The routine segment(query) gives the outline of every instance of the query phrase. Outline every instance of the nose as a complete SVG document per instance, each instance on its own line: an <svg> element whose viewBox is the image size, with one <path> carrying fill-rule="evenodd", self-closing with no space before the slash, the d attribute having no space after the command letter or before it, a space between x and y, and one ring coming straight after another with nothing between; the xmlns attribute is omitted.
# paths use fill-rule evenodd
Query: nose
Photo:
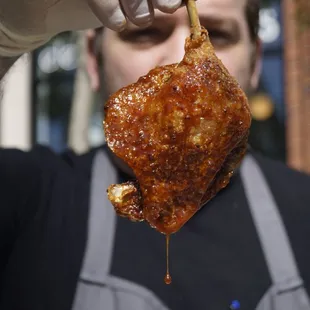
<svg viewBox="0 0 310 310"><path fill-rule="evenodd" d="M190 30L188 26L184 25L174 31L164 44L163 49L164 47L163 52L159 65L166 65L180 62L182 59L184 55L184 48L185 40L190 34Z"/></svg>

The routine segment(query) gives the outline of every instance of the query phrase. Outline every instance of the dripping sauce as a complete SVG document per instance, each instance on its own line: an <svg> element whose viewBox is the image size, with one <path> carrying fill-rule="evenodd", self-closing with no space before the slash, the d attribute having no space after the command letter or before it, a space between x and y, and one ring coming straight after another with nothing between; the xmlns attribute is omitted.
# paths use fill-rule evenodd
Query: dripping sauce
<svg viewBox="0 0 310 310"><path fill-rule="evenodd" d="M168 234L166 234L166 274L164 280L165 284L169 285L170 283L171 285L172 280L169 270L169 247L170 235Z"/></svg>

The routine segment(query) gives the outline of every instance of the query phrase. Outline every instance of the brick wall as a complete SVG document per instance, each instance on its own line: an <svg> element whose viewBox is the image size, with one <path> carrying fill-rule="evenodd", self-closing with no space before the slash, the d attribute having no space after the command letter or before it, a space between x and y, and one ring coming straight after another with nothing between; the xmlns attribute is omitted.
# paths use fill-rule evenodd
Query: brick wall
<svg viewBox="0 0 310 310"><path fill-rule="evenodd" d="M307 19L310 15L310 0L282 0L283 7L284 41L285 76L284 76L287 117L287 156L289 165L297 169L310 173L310 30L309 19ZM298 15L298 6L302 15Z"/></svg>

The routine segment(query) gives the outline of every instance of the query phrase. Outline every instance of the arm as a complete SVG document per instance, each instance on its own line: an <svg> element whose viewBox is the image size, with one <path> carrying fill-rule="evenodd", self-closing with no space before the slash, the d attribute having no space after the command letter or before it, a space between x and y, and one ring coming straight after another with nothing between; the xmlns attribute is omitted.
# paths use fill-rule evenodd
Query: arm
<svg viewBox="0 0 310 310"><path fill-rule="evenodd" d="M38 163L38 159L31 153L27 153L17 150L11 149L5 150L0 148L0 282L1 280L1 273L10 253L10 249L19 233L35 215L39 205L39 200L41 193L41 178L42 172Z"/></svg>
<svg viewBox="0 0 310 310"><path fill-rule="evenodd" d="M155 8L167 13L172 13L182 5L182 0L155 0L149 1L153 4L146 6L147 0L82 0L65 0L61 1L49 0L34 0L30 1L18 0L0 0L0 82L6 73L13 64L22 54L33 50L49 41L52 37L61 32L95 28L103 25L113 30L120 31L126 27L127 20L129 20L138 26L145 26L146 23L152 22ZM69 20L66 16L70 16Z"/></svg>
<svg viewBox="0 0 310 310"><path fill-rule="evenodd" d="M99 27L104 26L113 30L118 31L125 29L129 21L141 27L151 23L154 17L154 7L166 13L171 13L178 9L182 4L182 0L77 0L44 0L33 0L29 1L21 0L0 0L0 57L10 57L22 54L33 50L43 45L56 35L65 31L73 31ZM4 75L3 71L7 71L8 64L11 61L7 59L0 59L0 77Z"/></svg>

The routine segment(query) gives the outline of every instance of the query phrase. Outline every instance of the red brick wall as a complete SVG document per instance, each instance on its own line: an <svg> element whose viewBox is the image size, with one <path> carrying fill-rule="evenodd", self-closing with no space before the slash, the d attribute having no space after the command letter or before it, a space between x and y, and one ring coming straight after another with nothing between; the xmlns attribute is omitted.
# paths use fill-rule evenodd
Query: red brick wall
<svg viewBox="0 0 310 310"><path fill-rule="evenodd" d="M297 13L297 4L301 8L301 12L306 13L302 16L310 16L310 0L282 0L283 10L284 32L284 41L285 77L284 75L287 118L287 146L288 164L297 169L310 173L310 26L306 25L307 19L301 20Z"/></svg>

